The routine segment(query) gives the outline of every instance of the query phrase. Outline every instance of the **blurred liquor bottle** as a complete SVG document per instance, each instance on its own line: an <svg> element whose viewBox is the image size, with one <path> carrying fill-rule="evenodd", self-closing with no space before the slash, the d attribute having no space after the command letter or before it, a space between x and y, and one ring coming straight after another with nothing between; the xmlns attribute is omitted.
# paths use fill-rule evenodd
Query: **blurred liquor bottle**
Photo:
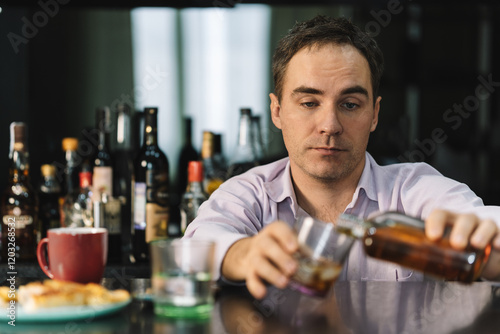
<svg viewBox="0 0 500 334"><path fill-rule="evenodd" d="M238 135L238 142L234 152L230 159L226 178L228 178L241 174L258 165L258 161L255 153L254 142L252 133L251 116L252 116L250 108L241 108L240 111L239 130Z"/></svg>
<svg viewBox="0 0 500 334"><path fill-rule="evenodd" d="M227 170L227 164L226 159L223 152L222 143L222 134L218 133L213 133L213 160L216 167L217 172L223 180L225 178L225 174Z"/></svg>
<svg viewBox="0 0 500 334"><path fill-rule="evenodd" d="M208 197L203 188L203 165L201 161L190 161L188 164L188 183L181 200L180 210L181 214L181 232L183 235L188 225L196 218L198 210L202 203L208 199Z"/></svg>
<svg viewBox="0 0 500 334"><path fill-rule="evenodd" d="M223 159L219 158L219 163L216 159L217 155L215 154L216 142L216 137L214 133L210 131L204 131L203 134L202 150L201 154L202 158L204 174L203 183L204 190L209 196L224 182L225 178L226 171L224 167L220 165Z"/></svg>
<svg viewBox="0 0 500 334"><path fill-rule="evenodd" d="M98 197L103 193L110 195L112 195L113 185L113 173L112 158L110 153L109 144L111 121L110 109L107 107L101 107L96 109L96 113L95 117L97 134L98 134L97 151L94 158L93 165L93 178L94 196Z"/></svg>
<svg viewBox="0 0 500 334"><path fill-rule="evenodd" d="M41 228L41 238L47 237L47 230L51 228L56 228L61 226L60 219L60 211L59 200L61 196L62 190L61 186L56 176L56 167L51 164L45 164L41 166L41 172L42 178L38 188L39 206L39 217Z"/></svg>
<svg viewBox="0 0 500 334"><path fill-rule="evenodd" d="M77 153L78 149L78 139L73 137L66 137L62 139L62 149L64 153L64 157L65 163L63 169L63 177L61 178L62 194L70 193L77 189L79 185L79 167L81 160Z"/></svg>
<svg viewBox="0 0 500 334"><path fill-rule="evenodd" d="M10 161L8 185L4 192L0 205L0 210L2 226L1 228L2 262L12 264L19 262L27 262L36 260L36 248L41 236L38 218L38 210L39 206L38 197L30 182L28 139L28 131L27 124L20 122L14 122L10 124L10 148L9 157Z"/></svg>
<svg viewBox="0 0 500 334"><path fill-rule="evenodd" d="M97 150L94 160L92 176L92 190L93 201L102 204L104 219L97 221L94 218L94 226L104 227L108 229L108 263L117 263L121 262L122 255L121 224L121 208L119 200L113 197L113 158L109 149L111 129L111 112L109 107L101 107L96 109L96 118L95 116L97 135L98 135Z"/></svg>
<svg viewBox="0 0 500 334"><path fill-rule="evenodd" d="M94 227L93 210L92 181L92 173L89 165L84 164L81 171L79 173L79 187L75 189L70 193L65 196L63 209L65 218L64 226L69 227Z"/></svg>
<svg viewBox="0 0 500 334"><path fill-rule="evenodd" d="M134 175L132 184L133 230L132 241L134 258L136 262L149 262L149 243L155 239L166 238L170 212L169 211L169 162L165 154L158 145L157 131L158 117L158 108L148 107L144 109L145 122L144 131L144 142L134 161Z"/></svg>
<svg viewBox="0 0 500 334"><path fill-rule="evenodd" d="M176 195L177 193L179 200L186 188L188 182L187 177L188 165L190 161L194 161L199 159L199 155L192 143L192 119L187 116L184 120L184 143L180 153L177 167L178 175L177 179L178 181Z"/></svg>
<svg viewBox="0 0 500 334"><path fill-rule="evenodd" d="M122 254L122 261L127 261L131 251L131 228L132 214L131 203L132 181L134 170L133 164L134 152L132 141L132 124L131 122L132 116L130 107L126 104L118 104L115 110L116 130L114 135L115 139L115 148L113 152L113 197L119 200L121 209L121 232Z"/></svg>
<svg viewBox="0 0 500 334"><path fill-rule="evenodd" d="M80 158L77 152L79 143L77 138L71 137L66 137L62 139L62 148L64 155L64 163L61 167L60 171L57 172L58 178L61 184L61 191L59 199L59 204L60 224L64 227L66 221L63 208L66 195L71 194L79 187L79 180L78 171L80 163ZM63 177L60 177L61 173Z"/></svg>
<svg viewBox="0 0 500 334"><path fill-rule="evenodd" d="M266 155L265 147L263 143L263 140L261 128L261 119L260 115L251 115L251 125L252 137L253 143L252 143L255 153L255 157L259 164L265 159Z"/></svg>

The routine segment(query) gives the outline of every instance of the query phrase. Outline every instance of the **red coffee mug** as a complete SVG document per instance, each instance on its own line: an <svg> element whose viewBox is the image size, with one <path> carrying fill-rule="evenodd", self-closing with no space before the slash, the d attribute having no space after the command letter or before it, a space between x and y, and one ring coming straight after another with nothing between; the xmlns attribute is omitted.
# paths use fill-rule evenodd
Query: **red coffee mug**
<svg viewBox="0 0 500 334"><path fill-rule="evenodd" d="M42 239L38 245L37 250L38 263L43 271L49 278L66 281L71 281L85 284L90 282L99 283L103 275L106 263L108 248L108 232L106 228L98 228L78 227L76 228L56 228L47 230L47 238Z"/></svg>

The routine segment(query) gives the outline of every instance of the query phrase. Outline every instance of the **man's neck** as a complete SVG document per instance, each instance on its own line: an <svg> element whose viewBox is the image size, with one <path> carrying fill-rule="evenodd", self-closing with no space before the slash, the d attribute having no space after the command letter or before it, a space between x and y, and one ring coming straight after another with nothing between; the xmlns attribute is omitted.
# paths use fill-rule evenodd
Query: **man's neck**
<svg viewBox="0 0 500 334"><path fill-rule="evenodd" d="M347 205L351 202L364 168L364 163L347 177L337 180L333 180L327 181L307 176L299 172L298 175L295 176L292 168L292 180L299 207L303 209L310 215L321 220L335 222L339 215L344 212Z"/></svg>

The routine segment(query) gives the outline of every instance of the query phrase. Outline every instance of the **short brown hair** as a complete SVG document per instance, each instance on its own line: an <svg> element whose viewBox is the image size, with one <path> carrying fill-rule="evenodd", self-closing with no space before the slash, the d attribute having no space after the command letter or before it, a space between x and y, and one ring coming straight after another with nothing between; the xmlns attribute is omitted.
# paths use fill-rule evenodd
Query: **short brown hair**
<svg viewBox="0 0 500 334"><path fill-rule="evenodd" d="M283 87L283 82L287 66L292 57L299 51L305 47L320 46L330 43L340 45L346 44L354 46L366 58L370 68L373 93L373 99L376 100L383 70L383 55L375 40L345 18L333 18L319 15L310 20L302 22L297 22L294 26L278 43L273 58L272 65L275 93L280 101Z"/></svg>

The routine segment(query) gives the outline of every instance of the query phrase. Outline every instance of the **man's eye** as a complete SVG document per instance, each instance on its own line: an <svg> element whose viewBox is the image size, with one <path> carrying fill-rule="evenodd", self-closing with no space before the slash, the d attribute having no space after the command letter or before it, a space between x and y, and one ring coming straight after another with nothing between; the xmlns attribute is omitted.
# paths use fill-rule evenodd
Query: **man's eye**
<svg viewBox="0 0 500 334"><path fill-rule="evenodd" d="M355 103L347 102L345 103L343 103L342 106L344 106L346 109L351 110L352 110L359 106Z"/></svg>
<svg viewBox="0 0 500 334"><path fill-rule="evenodd" d="M318 104L314 102L304 102L302 103L301 104L301 105L307 108L312 108L316 106Z"/></svg>

